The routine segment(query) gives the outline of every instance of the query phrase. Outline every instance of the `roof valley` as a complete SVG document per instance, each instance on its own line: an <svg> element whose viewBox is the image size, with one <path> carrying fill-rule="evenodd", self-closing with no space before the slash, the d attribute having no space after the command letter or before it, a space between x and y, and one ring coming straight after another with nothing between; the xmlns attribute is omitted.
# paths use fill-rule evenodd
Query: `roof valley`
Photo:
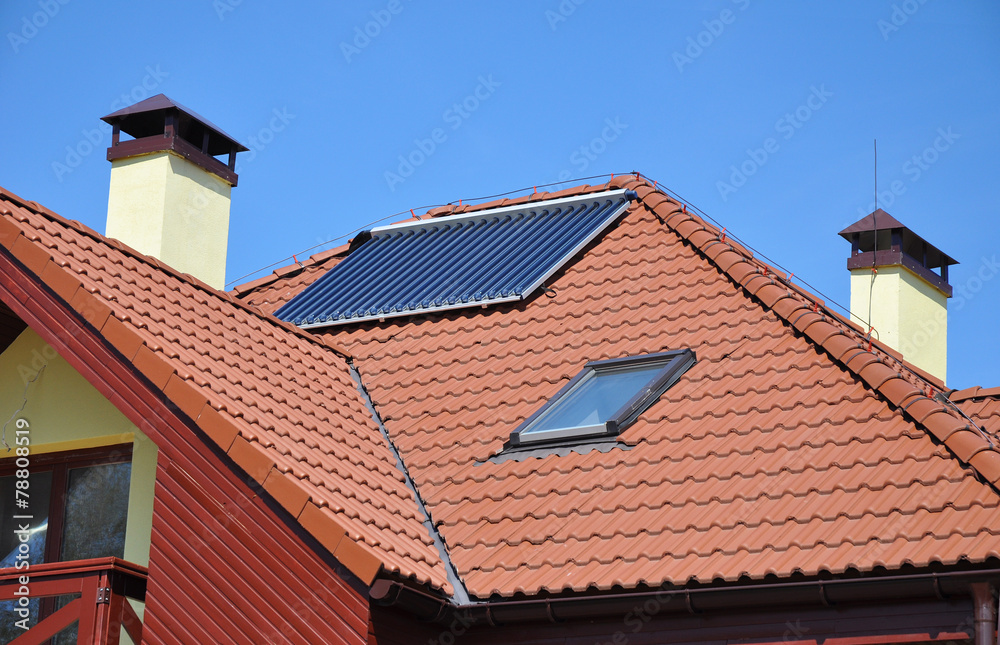
<svg viewBox="0 0 1000 645"><path fill-rule="evenodd" d="M386 428L370 396L360 373L352 359L348 358L347 363L352 377L362 398L390 451L396 460L396 466L403 476L406 485L414 497L416 505L424 518L423 522L446 569L447 578L453 589L452 601L459 606L468 606L472 603L469 593L452 560L446 543L434 524L433 519L408 471L406 464Z"/></svg>

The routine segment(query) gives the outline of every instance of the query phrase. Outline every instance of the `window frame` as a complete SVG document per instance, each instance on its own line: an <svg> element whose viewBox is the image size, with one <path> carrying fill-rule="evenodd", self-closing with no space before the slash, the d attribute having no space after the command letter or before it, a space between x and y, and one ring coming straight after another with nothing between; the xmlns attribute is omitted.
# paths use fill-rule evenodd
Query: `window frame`
<svg viewBox="0 0 1000 645"><path fill-rule="evenodd" d="M694 350L686 349L588 362L580 371L540 408L531 415L511 433L509 440L503 449L571 442L587 439L599 439L616 436L628 427L688 370L696 361ZM593 425L550 429L531 432L531 428L559 406L561 402L583 385L591 376L624 368L646 365L651 363L664 363L659 372L604 423Z"/></svg>
<svg viewBox="0 0 1000 645"><path fill-rule="evenodd" d="M52 472L50 495L48 501L48 524L42 562L47 563L62 562L63 535L67 499L69 474L72 469L127 462L132 462L134 444L126 443L74 450L29 454L31 473ZM14 476L16 468L16 457L0 459L0 477Z"/></svg>
<svg viewBox="0 0 1000 645"><path fill-rule="evenodd" d="M29 453L29 469L32 475L43 472L52 472L48 503L48 526L46 530L45 546L42 552L42 563L74 562L71 560L62 560L62 553L65 540L64 533L70 471L74 469L122 463L133 463L133 443L122 443L72 450L38 453ZM60 609L67 601L66 596L43 596L31 600L38 603L37 625ZM0 477L15 476L17 456L0 458ZM61 642L61 638L53 638L52 642ZM60 632L60 637L68 632ZM128 491L131 497L131 485Z"/></svg>

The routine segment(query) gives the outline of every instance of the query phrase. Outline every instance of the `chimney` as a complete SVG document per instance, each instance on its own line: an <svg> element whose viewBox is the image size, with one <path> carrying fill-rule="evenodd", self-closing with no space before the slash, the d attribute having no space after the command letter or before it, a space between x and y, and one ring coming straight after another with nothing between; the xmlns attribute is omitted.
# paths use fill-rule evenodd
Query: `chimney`
<svg viewBox="0 0 1000 645"><path fill-rule="evenodd" d="M850 306L853 321L865 326L865 317L874 329L872 336L900 352L906 360L944 382L946 378L947 334L947 299L952 296L952 288L948 281L948 267L958 262L927 242L881 208L840 232L841 236L851 242L852 250L847 264L851 274L851 295Z"/></svg>
<svg viewBox="0 0 1000 645"><path fill-rule="evenodd" d="M106 233L143 253L154 256L179 271L187 273L218 289L224 289L231 191L236 186L235 159L237 153L248 150L205 118L160 94L101 118L113 126L112 143L106 155L112 164ZM134 138L121 141L122 132ZM217 159L222 154L227 162Z"/></svg>

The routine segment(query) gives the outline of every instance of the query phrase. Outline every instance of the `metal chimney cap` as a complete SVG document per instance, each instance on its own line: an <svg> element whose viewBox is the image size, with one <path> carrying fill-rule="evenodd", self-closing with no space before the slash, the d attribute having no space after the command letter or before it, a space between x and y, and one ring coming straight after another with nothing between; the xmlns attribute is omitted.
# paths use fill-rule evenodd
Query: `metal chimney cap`
<svg viewBox="0 0 1000 645"><path fill-rule="evenodd" d="M238 180L235 170L236 153L250 150L206 119L161 93L150 98L102 117L102 121L112 124L112 145L108 149L107 157L109 161L162 151L172 151L235 186ZM131 140L121 141L120 132L135 137ZM216 158L221 155L228 156L228 164Z"/></svg>
<svg viewBox="0 0 1000 645"><path fill-rule="evenodd" d="M209 155L226 154L234 147L238 153L250 150L230 135L204 117L161 93L157 95L102 117L102 121L114 125L116 121L122 131L135 138L159 135L163 134L164 114L169 110L175 110L185 117L181 119L182 124L186 121L195 122L215 135L209 149Z"/></svg>
<svg viewBox="0 0 1000 645"><path fill-rule="evenodd" d="M950 298L952 294L952 288L948 281L948 267L959 263L914 232L882 209L877 210L841 231L839 235L850 242L852 246L848 264L850 270L897 265L905 266Z"/></svg>

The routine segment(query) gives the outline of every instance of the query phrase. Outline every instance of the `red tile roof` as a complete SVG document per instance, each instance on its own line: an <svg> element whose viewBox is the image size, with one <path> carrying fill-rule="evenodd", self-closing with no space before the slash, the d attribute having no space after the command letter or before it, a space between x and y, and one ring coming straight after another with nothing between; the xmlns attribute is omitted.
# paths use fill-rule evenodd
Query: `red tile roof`
<svg viewBox="0 0 1000 645"><path fill-rule="evenodd" d="M0 243L100 332L123 355L301 523L304 528L359 577L369 583L381 569L450 591L443 563L423 523L423 518L390 451L349 373L346 353L337 345L306 334L188 276L177 273L149 257L0 189Z"/></svg>
<svg viewBox="0 0 1000 645"><path fill-rule="evenodd" d="M974 387L951 393L949 399L960 407L963 413L969 416L983 431L995 445L1000 445L1000 387L987 388Z"/></svg>
<svg viewBox="0 0 1000 645"><path fill-rule="evenodd" d="M957 412L927 396L936 385L910 370L895 353L877 345L869 350L859 330L786 281L775 271L644 181L628 178L583 190L636 189L641 199L622 222L548 283L555 295L540 295L522 303L329 330L327 338L348 347L389 432L402 455L470 593L478 597L740 579L954 563L1000 557L999 452ZM513 430L591 360L687 348L695 349L699 362L622 436L623 449L489 463ZM301 274L267 280L266 290L245 297L270 308L269 293L288 294L305 286ZM507 205L507 201L439 210L437 214ZM551 198L545 193L517 200Z"/></svg>
<svg viewBox="0 0 1000 645"><path fill-rule="evenodd" d="M302 262L277 269L269 275L235 287L230 293L234 296L271 314L321 276L346 256L349 247L345 245L313 255Z"/></svg>
<svg viewBox="0 0 1000 645"><path fill-rule="evenodd" d="M430 212L437 215L622 187L637 190L640 199L622 220L549 281L550 292L520 303L352 326L312 337L267 315L341 259L345 249L332 250L225 295L11 194L0 194L0 242L88 320L327 547L366 581L382 570L451 593L442 562L391 454L348 374L348 352L473 597L732 580L985 561L1000 557L1000 451L956 410L932 397L937 388L881 345L868 348L860 331L646 182L628 177L602 185ZM684 348L695 349L699 361L623 435L616 449L490 463L510 433L589 361ZM991 399L977 414L990 425L997 411Z"/></svg>

